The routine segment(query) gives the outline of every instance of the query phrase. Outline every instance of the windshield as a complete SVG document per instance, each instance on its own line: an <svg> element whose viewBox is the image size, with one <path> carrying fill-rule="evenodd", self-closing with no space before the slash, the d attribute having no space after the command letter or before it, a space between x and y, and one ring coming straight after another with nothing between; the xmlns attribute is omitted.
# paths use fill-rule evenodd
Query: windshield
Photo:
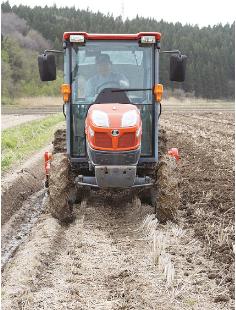
<svg viewBox="0 0 236 310"><path fill-rule="evenodd" d="M142 104L152 104L152 91L142 89L151 89L153 85L153 46L139 46L138 42L134 41L88 41L85 46L74 45L72 49L72 96L74 104L90 104L95 101L96 97L104 88L137 89L142 90L128 91L126 93L131 103Z"/></svg>

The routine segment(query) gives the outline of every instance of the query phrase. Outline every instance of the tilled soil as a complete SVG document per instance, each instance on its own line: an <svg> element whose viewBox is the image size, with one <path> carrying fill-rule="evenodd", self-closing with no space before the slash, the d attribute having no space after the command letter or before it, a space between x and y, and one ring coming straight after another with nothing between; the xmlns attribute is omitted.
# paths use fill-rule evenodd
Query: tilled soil
<svg viewBox="0 0 236 310"><path fill-rule="evenodd" d="M51 146L48 146L44 149L43 149L37 154L32 155L30 159L20 167L13 167L10 172L6 173L2 175L1 184L1 225L5 224L22 206L25 201L32 195L43 188L44 184L45 171L44 170L44 151L51 151Z"/></svg>
<svg viewBox="0 0 236 310"><path fill-rule="evenodd" d="M233 115L225 112L197 113L177 113L165 112L162 116L162 126L167 130L169 147L178 147L182 158L179 162L181 205L178 212L179 222L162 225L157 222L149 205L142 205L136 197L131 204L120 199L116 206L97 194L75 206L75 221L70 225L62 226L48 214L41 214L24 240L13 253L11 259L5 263L2 275L2 309L182 309L234 309L233 256L233 211L234 199L233 150L234 145L233 126L234 122ZM2 228L7 233L10 220ZM4 243L10 242L10 237Z"/></svg>
<svg viewBox="0 0 236 310"><path fill-rule="evenodd" d="M191 112L183 114L173 113L166 113L163 118L162 122L163 126L169 133L168 141L169 147L178 146L181 158L179 165L179 169L181 173L180 191L182 196L182 206L188 225L193 228L195 237L202 241L207 251L207 256L215 260L215 278L218 283L224 283L228 288L230 296L234 298L234 253L233 249L234 241L234 180L234 114L225 112L196 113ZM225 275L223 280L217 275L224 270Z"/></svg>
<svg viewBox="0 0 236 310"><path fill-rule="evenodd" d="M5 266L14 255L20 245L24 242L28 235L31 229L38 219L39 215L41 214L44 209L45 204L42 203L45 195L45 189L42 190L29 197L22 205L22 207L17 211L14 214L7 223L8 224L3 225L1 232L1 241L2 245L1 249L1 253L2 271Z"/></svg>
<svg viewBox="0 0 236 310"><path fill-rule="evenodd" d="M216 283L214 279L209 279L208 272L214 268L214 262L205 258L205 252L199 241L194 238L192 229L183 230L183 224L179 225L169 223L164 226L159 225L151 216L152 210L147 206L141 206L138 200L131 204L114 207L100 202L92 203L84 201L77 208L77 217L74 223L69 226L60 226L57 221L46 215L41 217L28 239L5 269L3 276L2 309L173 309L192 309L193 305L198 309L229 309L229 304L214 301L221 296L222 290Z"/></svg>

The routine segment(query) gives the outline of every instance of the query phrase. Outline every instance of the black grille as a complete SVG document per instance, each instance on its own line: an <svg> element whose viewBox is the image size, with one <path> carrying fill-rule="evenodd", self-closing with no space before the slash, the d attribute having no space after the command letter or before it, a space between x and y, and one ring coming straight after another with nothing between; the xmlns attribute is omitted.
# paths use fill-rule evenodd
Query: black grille
<svg viewBox="0 0 236 310"><path fill-rule="evenodd" d="M88 147L88 153L91 160L95 165L136 165L140 157L140 149L132 151L122 152L113 152L97 151Z"/></svg>

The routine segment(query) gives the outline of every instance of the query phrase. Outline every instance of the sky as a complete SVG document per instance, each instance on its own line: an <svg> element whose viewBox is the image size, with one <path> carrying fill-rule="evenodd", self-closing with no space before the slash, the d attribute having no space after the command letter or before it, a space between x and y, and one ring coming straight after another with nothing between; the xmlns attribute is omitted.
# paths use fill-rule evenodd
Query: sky
<svg viewBox="0 0 236 310"><path fill-rule="evenodd" d="M18 5L23 4L32 7L40 5L44 7L46 5L50 6L54 4L58 7L73 6L80 9L85 9L89 8L91 11L95 12L99 11L105 14L109 13L116 17L120 15L125 19L127 18L131 19L136 17L136 15L144 17L151 17L157 20L163 19L164 21L173 23L180 22L183 24L199 25L201 27L208 26L208 25L212 26L220 23L224 24L229 23L231 24L235 19L236 5L234 0L174 0L135 0L96 0L78 0L76 1L72 0L68 1L60 0L54 1L56 0L9 0L10 5Z"/></svg>

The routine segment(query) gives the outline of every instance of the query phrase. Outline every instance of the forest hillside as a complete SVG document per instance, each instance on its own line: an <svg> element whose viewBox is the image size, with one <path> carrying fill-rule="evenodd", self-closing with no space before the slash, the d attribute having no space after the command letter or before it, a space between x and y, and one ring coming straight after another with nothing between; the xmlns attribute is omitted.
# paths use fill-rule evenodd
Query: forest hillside
<svg viewBox="0 0 236 310"><path fill-rule="evenodd" d="M169 89L179 88L188 95L211 99L234 99L235 73L235 23L223 25L221 24L200 28L196 25L183 25L179 23L168 23L162 20L160 15L156 19L137 17L131 20L127 19L123 21L121 17L114 17L110 15L72 8L59 8L55 5L42 7L38 6L33 8L24 5L12 6L7 2L3 2L1 6L2 10L2 96L7 103L8 98L17 96L58 95L58 87L62 80L62 72L59 72L59 79L49 85L39 81L37 65L37 55L46 48L50 47L61 49L62 45L62 36L64 31L80 31L104 33L135 33L143 31L158 31L162 33L161 50L178 49L188 56L186 82L179 84L169 82L169 57L161 54L160 73L161 82Z"/></svg>

